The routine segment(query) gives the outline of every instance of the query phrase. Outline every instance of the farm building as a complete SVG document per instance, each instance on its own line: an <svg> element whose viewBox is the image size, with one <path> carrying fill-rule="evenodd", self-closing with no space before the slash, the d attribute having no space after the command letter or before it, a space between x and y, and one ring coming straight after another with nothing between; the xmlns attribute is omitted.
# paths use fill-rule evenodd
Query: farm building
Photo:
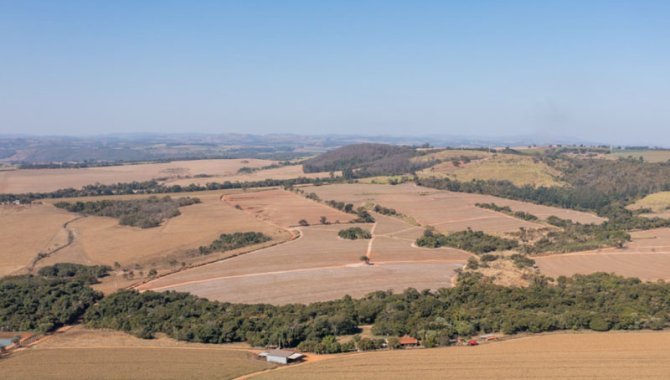
<svg viewBox="0 0 670 380"><path fill-rule="evenodd" d="M419 341L415 338L414 338L407 335L404 336L399 338L399 344L403 347L418 347L419 345Z"/></svg>
<svg viewBox="0 0 670 380"><path fill-rule="evenodd" d="M276 349L261 352L258 356L266 359L267 362L282 364L288 364L292 362L299 361L303 359L304 355L295 351Z"/></svg>

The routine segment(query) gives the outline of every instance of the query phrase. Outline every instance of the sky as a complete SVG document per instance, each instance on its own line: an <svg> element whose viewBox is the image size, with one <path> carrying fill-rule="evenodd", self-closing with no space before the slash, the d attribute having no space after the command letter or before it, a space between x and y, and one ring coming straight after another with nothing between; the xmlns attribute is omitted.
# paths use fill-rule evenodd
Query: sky
<svg viewBox="0 0 670 380"><path fill-rule="evenodd" d="M0 134L92 135L114 133L266 133L500 136L534 135L571 137L609 143L670 145L670 1L421 1L365 0L275 1L145 1L63 1L0 0Z"/></svg>

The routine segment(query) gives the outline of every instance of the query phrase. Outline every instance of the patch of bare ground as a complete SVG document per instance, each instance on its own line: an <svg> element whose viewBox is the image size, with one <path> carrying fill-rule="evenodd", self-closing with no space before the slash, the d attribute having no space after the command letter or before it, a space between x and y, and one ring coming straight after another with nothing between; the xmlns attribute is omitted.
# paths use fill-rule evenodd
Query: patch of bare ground
<svg viewBox="0 0 670 380"><path fill-rule="evenodd" d="M575 379L663 379L670 373L670 331L655 332L562 333L530 336L472 347L452 347L429 349L383 351L345 355L331 359L280 370L273 370L257 375L253 379L293 379L298 378L321 379L403 379L410 378L433 379Z"/></svg>
<svg viewBox="0 0 670 380"><path fill-rule="evenodd" d="M246 374L274 368L275 366L257 359L253 351L243 345L213 345L179 342L163 337L151 340L143 340L120 332L75 328L66 332L52 336L29 349L13 353L0 361L0 369L4 379L127 379L135 378L154 379L214 378L231 379Z"/></svg>
<svg viewBox="0 0 670 380"><path fill-rule="evenodd" d="M62 226L78 216L56 208L48 204L34 204L32 205L0 205L0 220L2 224L0 231L0 276L15 274L27 273L33 262L40 253L47 254L68 243L68 231Z"/></svg>
<svg viewBox="0 0 670 380"><path fill-rule="evenodd" d="M354 215L345 213L286 190L278 189L272 189L264 191L241 193L227 195L222 199L230 205L241 209L252 214L261 220L267 221L285 228L298 226L300 220L304 220L310 224L320 224L320 218L325 216L330 223L346 223L354 219Z"/></svg>
<svg viewBox="0 0 670 380"><path fill-rule="evenodd" d="M624 249L612 248L605 248L593 251L579 252L541 256L533 258L543 274L553 277L564 275L569 276L575 274L587 274L597 272L610 272L629 277L637 277L643 280L653 281L658 280L670 280L670 228L663 228L654 230L634 232L632 236L633 240Z"/></svg>
<svg viewBox="0 0 670 380"><path fill-rule="evenodd" d="M175 161L167 163L134 164L104 167L99 167L72 169L27 169L0 171L0 193L48 192L70 187L77 188L96 183L107 184L112 184L120 182L145 181L158 178L175 179L203 174L218 176L232 176L237 175L238 170L243 167L258 168L276 163L272 161L253 159L214 159L206 160Z"/></svg>

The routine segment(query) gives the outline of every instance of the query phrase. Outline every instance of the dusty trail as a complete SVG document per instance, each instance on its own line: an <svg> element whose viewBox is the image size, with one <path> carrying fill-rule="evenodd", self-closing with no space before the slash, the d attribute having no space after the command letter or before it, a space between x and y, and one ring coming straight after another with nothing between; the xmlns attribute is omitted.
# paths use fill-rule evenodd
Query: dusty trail
<svg viewBox="0 0 670 380"><path fill-rule="evenodd" d="M375 234L374 232L379 222L375 222L372 227L370 232L371 236L370 241L369 239L367 250L365 256L369 259L373 258L372 257L372 251L373 243L375 238Z"/></svg>
<svg viewBox="0 0 670 380"><path fill-rule="evenodd" d="M70 224L80 219L85 218L85 216L78 216L64 223L62 228L67 232L67 241L64 245L59 246L48 252L38 254L35 258L31 264L29 268L29 272L34 272L36 264L40 261L44 259L48 258L52 256L58 252L70 246L74 243L75 237L74 231L68 228Z"/></svg>

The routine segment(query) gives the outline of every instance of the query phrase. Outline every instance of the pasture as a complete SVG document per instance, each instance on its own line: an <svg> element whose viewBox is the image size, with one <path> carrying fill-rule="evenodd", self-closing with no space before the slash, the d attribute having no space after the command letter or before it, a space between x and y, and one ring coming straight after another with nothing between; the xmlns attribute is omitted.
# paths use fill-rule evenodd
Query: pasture
<svg viewBox="0 0 670 380"><path fill-rule="evenodd" d="M164 182L169 185L179 185L186 186L190 184L205 185L208 183L216 182L220 183L228 181L233 182L247 182L262 181L268 179L275 179L279 180L288 179L292 179L301 177L310 178L328 178L331 174L327 172L308 173L304 173L301 165L292 165L276 168L259 170L248 173L238 173L227 175L216 175L211 177L201 178L180 178L170 179ZM339 173L334 173L338 175Z"/></svg>
<svg viewBox="0 0 670 380"><path fill-rule="evenodd" d="M641 157L647 162L668 162L670 159L670 150L658 149L660 150L616 150L607 155L612 158L627 158L631 157L636 159Z"/></svg>
<svg viewBox="0 0 670 380"><path fill-rule="evenodd" d="M557 277L562 275L569 276L576 274L586 274L601 272L615 273L627 277L637 277L645 281L670 280L670 228L651 230L632 233L633 241L627 244L625 249L607 248L594 251L549 255L534 258L542 273L552 277Z"/></svg>
<svg viewBox="0 0 670 380"><path fill-rule="evenodd" d="M0 361L0 371L3 375L3 379L129 379L133 378L152 379L200 379L204 378L231 379L245 374L273 368L271 364L255 359L255 354L240 346L222 345L209 345L179 342L166 338L143 340L123 333L100 330L75 329L52 336L29 349L14 353Z"/></svg>
<svg viewBox="0 0 670 380"><path fill-rule="evenodd" d="M433 379L526 379L531 378L554 379L576 378L587 379L658 379L665 378L670 371L670 332L655 332L563 333L524 337L472 347L451 347L431 349L382 351L339 356L280 370L273 370L251 377L255 379L293 379L298 378L321 379L405 379L410 378Z"/></svg>

